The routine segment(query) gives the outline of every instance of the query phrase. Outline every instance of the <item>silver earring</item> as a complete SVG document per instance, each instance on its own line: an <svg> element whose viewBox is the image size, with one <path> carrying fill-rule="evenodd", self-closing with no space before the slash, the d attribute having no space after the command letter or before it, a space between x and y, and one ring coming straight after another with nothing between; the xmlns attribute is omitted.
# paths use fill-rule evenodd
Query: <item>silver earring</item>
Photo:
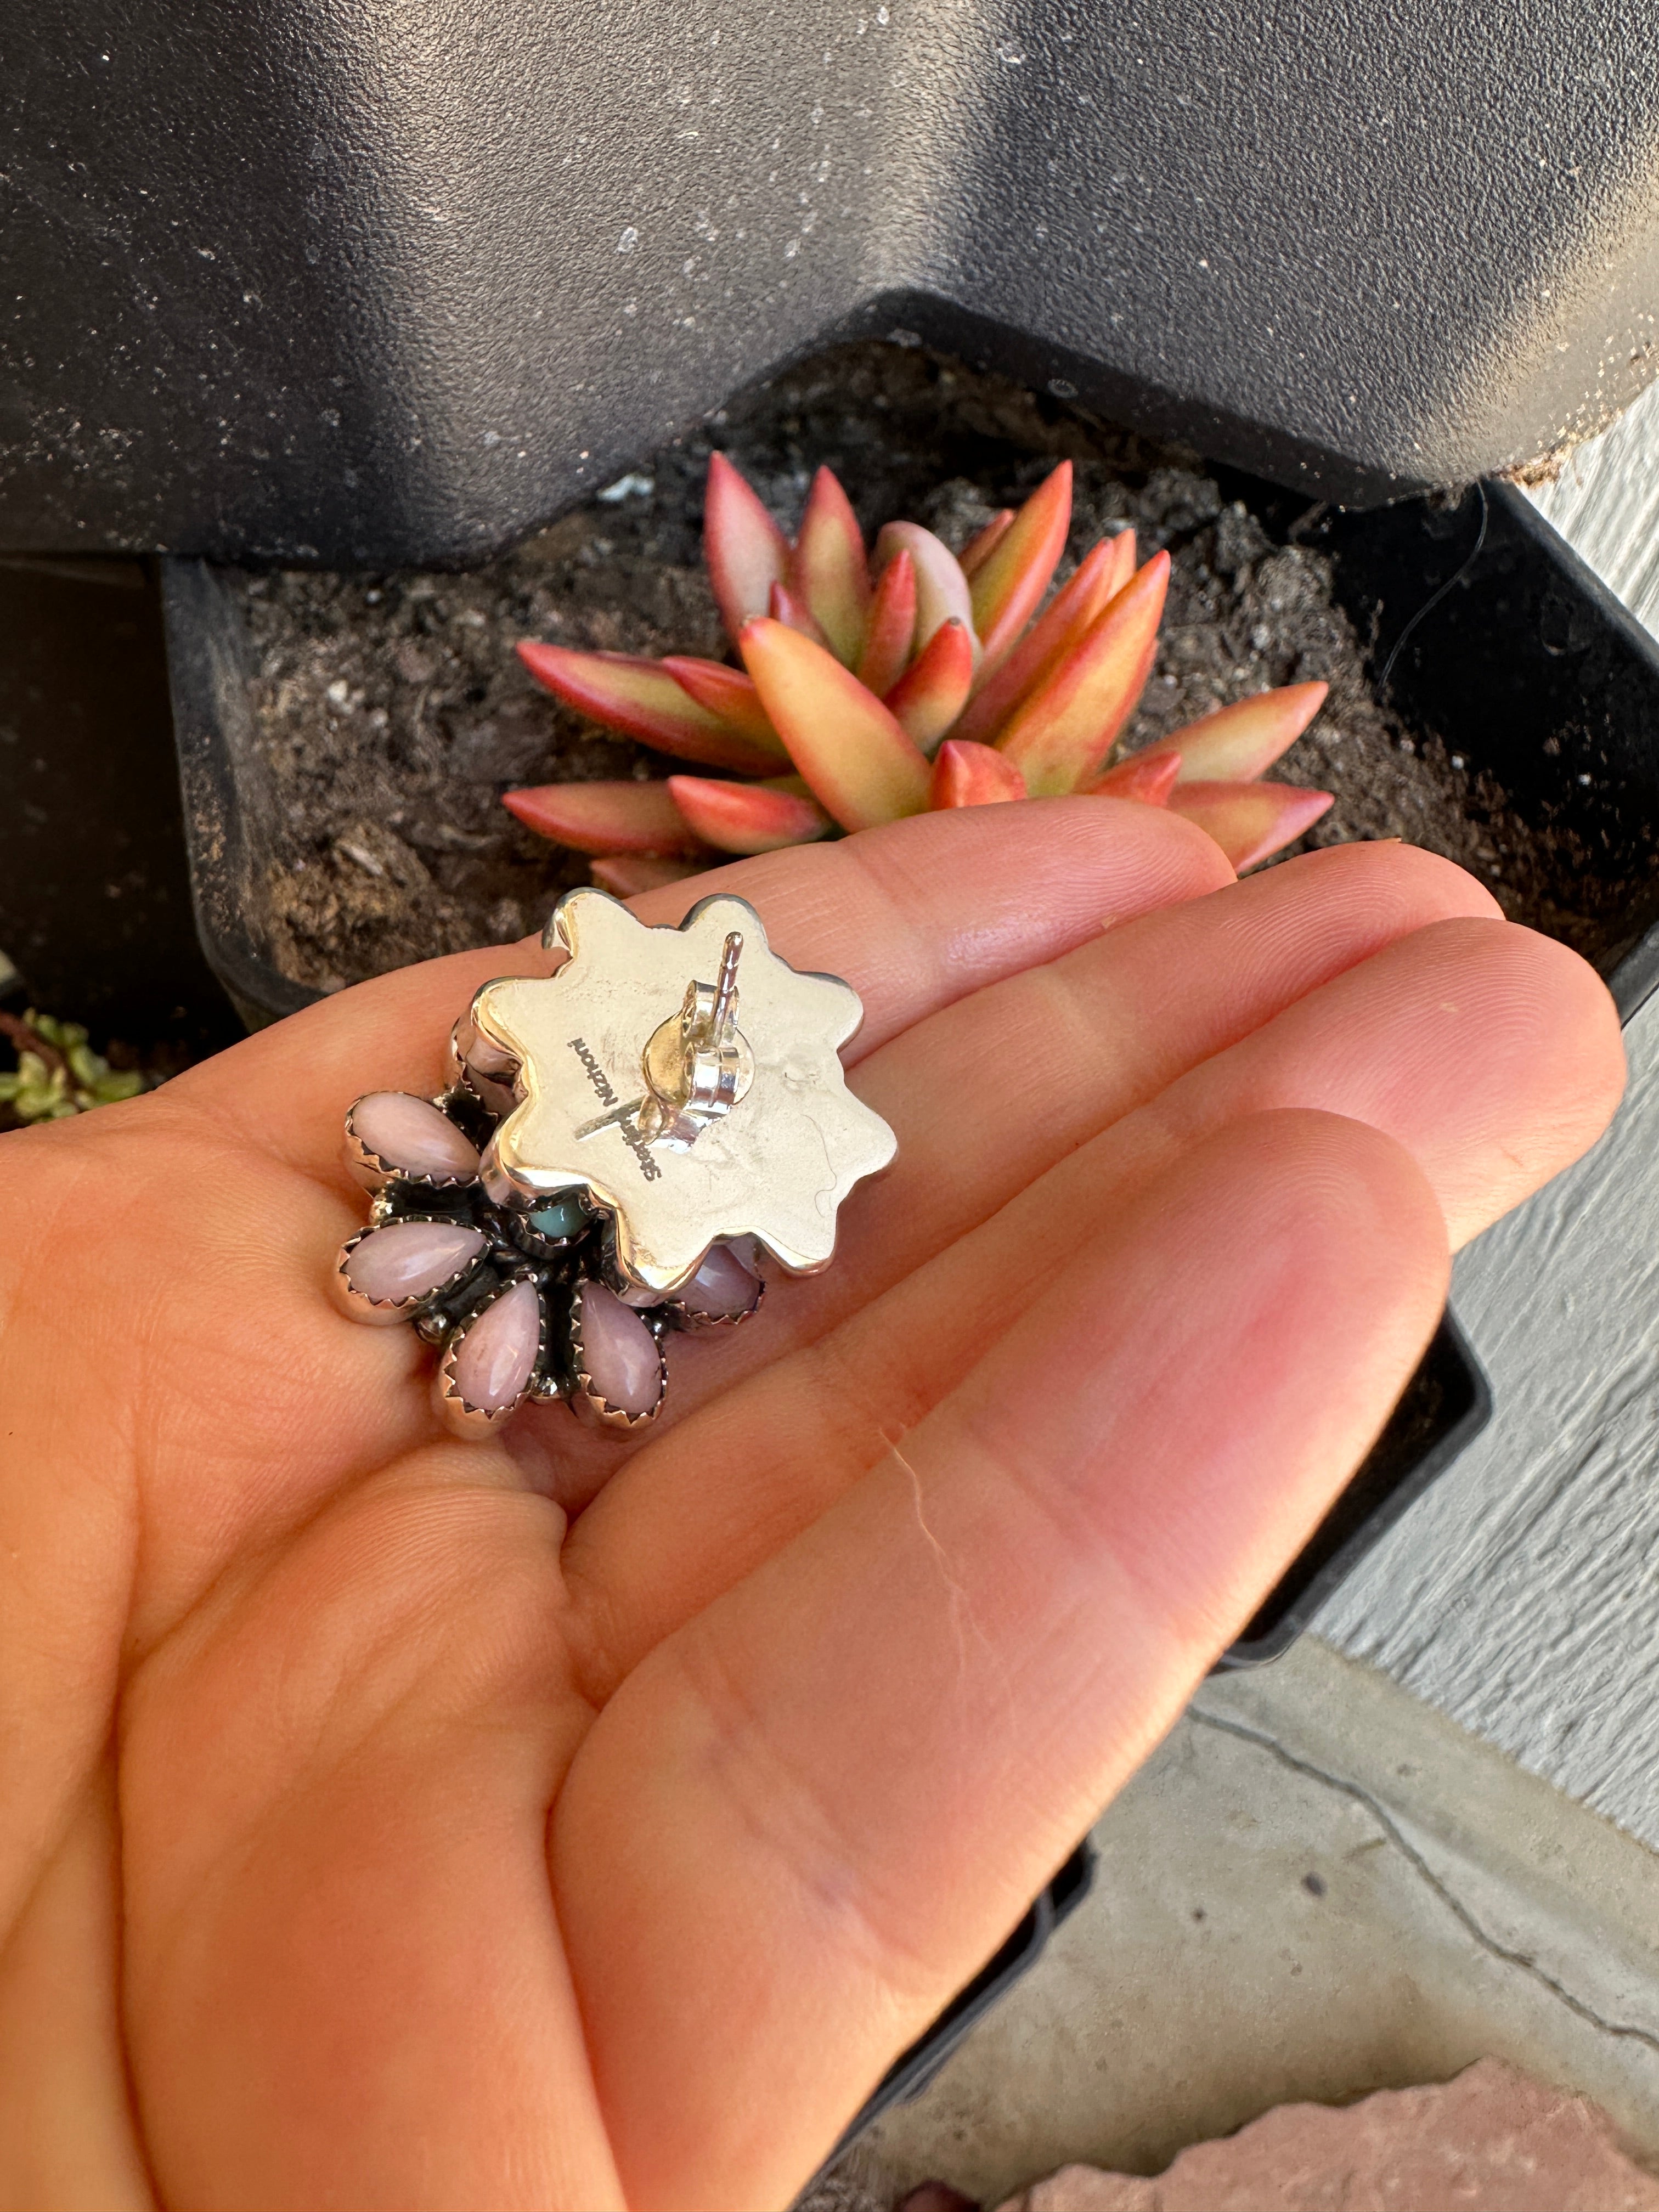
<svg viewBox="0 0 1659 2212"><path fill-rule="evenodd" d="M484 985L451 1036L448 1086L434 1098L382 1091L360 1097L346 1116L346 1165L374 1199L371 1224L340 1249L331 1282L343 1310L369 1323L410 1322L440 1350L434 1397L446 1425L464 1437L489 1435L529 1399L563 1398L588 1421L621 1433L641 1431L659 1418L667 1393L666 1340L675 1330L731 1328L758 1311L769 1265L792 1275L820 1272L833 1258L838 1208L856 1182L888 1165L896 1148L890 1127L848 1091L839 1054L863 1018L859 997L841 978L795 970L772 951L754 908L728 895L700 901L678 928L647 927L607 894L584 888L559 902L543 942L569 957L552 976L503 978Z"/></svg>

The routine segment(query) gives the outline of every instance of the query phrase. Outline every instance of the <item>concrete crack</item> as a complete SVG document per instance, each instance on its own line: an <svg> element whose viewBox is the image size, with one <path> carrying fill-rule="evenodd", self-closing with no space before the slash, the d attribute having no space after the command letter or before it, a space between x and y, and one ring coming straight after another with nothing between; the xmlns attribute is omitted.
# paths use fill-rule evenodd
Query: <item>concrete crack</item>
<svg viewBox="0 0 1659 2212"><path fill-rule="evenodd" d="M1485 1952L1528 1976L1593 2028L1609 2036L1636 2041L1659 2054L1659 2035L1637 2025L1605 2019L1527 1954L1505 1945L1483 1928L1467 1905L1448 1887L1392 1819L1382 1802L1363 1787L1295 1755L1269 1735L1193 1707L1188 1716L1194 1723L1263 1749L1286 1768L1340 1793L1366 1809L1417 1875Z"/></svg>

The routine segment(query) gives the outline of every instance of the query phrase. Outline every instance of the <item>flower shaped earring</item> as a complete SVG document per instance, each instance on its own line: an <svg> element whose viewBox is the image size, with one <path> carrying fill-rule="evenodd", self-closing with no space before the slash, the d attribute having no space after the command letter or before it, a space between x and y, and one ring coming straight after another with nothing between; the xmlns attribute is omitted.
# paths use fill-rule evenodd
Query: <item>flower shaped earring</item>
<svg viewBox="0 0 1659 2212"><path fill-rule="evenodd" d="M409 1322L439 1348L435 1401L448 1426L465 1437L489 1434L529 1399L562 1398L597 1425L630 1432L657 1419L665 1398L670 1332L736 1326L759 1310L764 1259L794 1274L818 1272L833 1257L837 1209L855 1182L887 1165L896 1146L890 1127L848 1092L838 1054L862 1019L858 995L838 977L797 972L771 951L755 909L731 896L702 900L677 929L647 927L603 892L580 889L560 901L543 941L571 956L551 977L502 979L484 986L451 1037L449 1085L434 1098L380 1091L358 1098L346 1117L346 1165L375 1199L371 1223L341 1248L331 1280L345 1311L372 1324Z"/></svg>

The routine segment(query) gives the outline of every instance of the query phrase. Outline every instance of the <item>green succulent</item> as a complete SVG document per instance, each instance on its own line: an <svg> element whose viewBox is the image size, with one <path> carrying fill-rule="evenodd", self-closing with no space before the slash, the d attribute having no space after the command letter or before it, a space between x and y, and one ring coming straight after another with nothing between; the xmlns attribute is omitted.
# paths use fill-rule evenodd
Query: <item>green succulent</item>
<svg viewBox="0 0 1659 2212"><path fill-rule="evenodd" d="M16 1070L0 1073L0 1105L9 1106L18 1121L28 1124L70 1117L94 1107L130 1098L143 1089L143 1077L138 1071L116 1071L88 1045L88 1031L82 1024L56 1019L31 1009L22 1017L0 1017L0 1025L17 1051Z"/></svg>

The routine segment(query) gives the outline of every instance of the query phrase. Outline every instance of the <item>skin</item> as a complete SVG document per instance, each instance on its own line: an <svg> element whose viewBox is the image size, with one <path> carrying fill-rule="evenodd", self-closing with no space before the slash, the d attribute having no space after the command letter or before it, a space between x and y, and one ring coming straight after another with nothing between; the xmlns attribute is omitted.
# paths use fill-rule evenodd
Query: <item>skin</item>
<svg viewBox="0 0 1659 2212"><path fill-rule="evenodd" d="M714 884L752 897L786 958L848 975L867 1006L850 1079L899 1132L896 1165L848 1202L835 1268L774 1290L750 1329L673 1346L674 1420L636 1449L541 1408L487 1444L442 1438L414 1333L354 1327L324 1296L331 1252L363 1212L336 1161L344 1108L366 1087L436 1088L448 1024L490 974L543 969L531 945L435 962L342 994L143 1097L0 1146L0 2207L434 2212L771 2207L789 2200L891 2058L971 1976L1161 1734L1363 1456L1436 1323L1452 1249L1583 1152L1613 1111L1624 1068L1611 1001L1573 954L1500 920L1486 891L1446 863L1398 845L1329 849L1240 884L1193 825L1127 801L1071 799L923 817L836 845L772 855L635 902L664 922Z"/></svg>

